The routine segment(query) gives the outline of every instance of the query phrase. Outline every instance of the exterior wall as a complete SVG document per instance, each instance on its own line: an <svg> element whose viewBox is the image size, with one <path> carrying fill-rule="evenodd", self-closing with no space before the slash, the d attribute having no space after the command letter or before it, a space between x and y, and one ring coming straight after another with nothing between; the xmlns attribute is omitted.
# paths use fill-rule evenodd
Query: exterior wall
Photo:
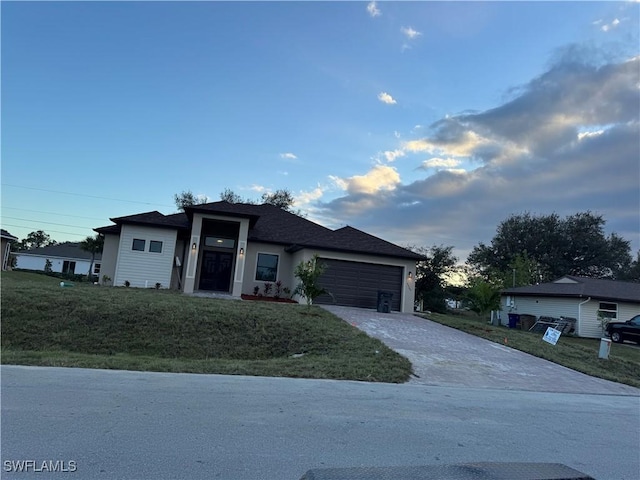
<svg viewBox="0 0 640 480"><path fill-rule="evenodd" d="M328 259L332 259L379 264L399 266L403 268L403 272L404 284L402 290L402 298L400 303L401 313L413 313L415 304L415 284L414 286L416 267L416 263L414 260L375 256L371 255L329 251L323 250L315 250L305 249L301 259L306 261L312 258L315 253L320 256ZM407 278L410 271L412 273L413 279ZM292 266L292 270L299 261L299 260ZM297 299L302 303L304 299Z"/></svg>
<svg viewBox="0 0 640 480"><path fill-rule="evenodd" d="M119 242L116 270L113 279L113 285L118 286L124 285L125 281L129 281L132 287L152 288L156 283L160 283L162 288L169 288L171 280L177 234L176 230L130 225L123 225L121 231ZM149 252L150 240L163 241L162 252L158 253ZM138 251L132 250L133 238L145 239L145 251Z"/></svg>
<svg viewBox="0 0 640 480"><path fill-rule="evenodd" d="M8 258L10 254L10 243L9 239L2 237L0 240L0 262L2 270L6 270L8 263Z"/></svg>
<svg viewBox="0 0 640 480"><path fill-rule="evenodd" d="M64 263L66 261L71 261L76 262L74 272L75 274L86 275L89 271L91 261L84 259L78 259L63 257L33 255L16 253L16 268L21 269L44 271L47 258L51 261L51 268L53 272L62 272ZM101 260L96 262L100 264Z"/></svg>
<svg viewBox="0 0 640 480"><path fill-rule="evenodd" d="M182 286L184 285L184 280L186 268L187 257L188 253L186 249L187 245L187 240L183 238L178 238L176 243L175 254L170 287L172 289L182 290ZM179 258L180 266L177 266L175 258Z"/></svg>
<svg viewBox="0 0 640 480"><path fill-rule="evenodd" d="M508 313L528 314L537 316L548 316L557 317L564 316L578 319L576 334L581 337L592 338L600 338L603 334L597 315L600 302L614 303L618 305L617 320L622 321L627 320L640 313L640 304L593 299L514 296L502 295L501 300L501 324L508 325ZM512 299L513 307L507 304L508 299Z"/></svg>
<svg viewBox="0 0 640 480"><path fill-rule="evenodd" d="M284 246L254 242L248 244L245 252L244 269L244 276L242 286L242 293L252 295L255 287L259 287L261 294L263 291L265 282L260 280L255 280L256 276L257 263L258 253L262 253L275 254L279 255L277 274L277 281L282 281L282 287L288 287L292 292L295 288L293 273L296 264L292 262L293 255L284 251Z"/></svg>
<svg viewBox="0 0 640 480"><path fill-rule="evenodd" d="M112 280L107 285L116 285L112 282L115 278L115 274L118 257L119 239L120 239L119 235L111 234L106 234L104 237L104 244L103 248L99 282L105 275Z"/></svg>

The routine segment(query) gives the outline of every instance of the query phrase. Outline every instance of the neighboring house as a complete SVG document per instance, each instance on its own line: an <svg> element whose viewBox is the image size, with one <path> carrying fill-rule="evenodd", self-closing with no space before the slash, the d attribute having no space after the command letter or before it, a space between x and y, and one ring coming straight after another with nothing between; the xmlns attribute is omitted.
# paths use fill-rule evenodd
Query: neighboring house
<svg viewBox="0 0 640 480"><path fill-rule="evenodd" d="M17 260L16 268L23 269L44 271L47 260L51 261L51 268L53 272L87 275L91 264L92 254L80 248L80 243L76 242L67 242L13 253ZM101 253L96 254L92 273L100 277L101 269Z"/></svg>
<svg viewBox="0 0 640 480"><path fill-rule="evenodd" d="M614 321L625 321L640 313L640 283L634 283L590 278L571 276L566 276L549 283L505 289L501 293L501 310L508 313L527 314L536 316L569 317L577 319L576 334L581 337L600 338L603 334L598 315L606 317ZM502 318L503 324L507 318Z"/></svg>
<svg viewBox="0 0 640 480"><path fill-rule="evenodd" d="M412 312L414 304L414 277L417 261L424 258L413 252L348 226L334 231L272 205L234 204L222 201L186 208L184 213L164 215L156 211L111 219L114 225L94 229L105 237L102 259L102 273L112 278L114 286L122 286L126 282L135 287L152 287L159 283L161 287L179 289L186 293L203 292L218 292L236 297L253 293L256 286L262 294L265 283L281 282L282 286L294 290L298 282L294 275L295 266L317 254L328 268L319 282L333 293L336 304L376 309L379 291L392 292L391 310ZM317 298L315 303L333 303L333 299L327 295Z"/></svg>
<svg viewBox="0 0 640 480"><path fill-rule="evenodd" d="M2 270L7 270L10 253L11 252L10 245L13 242L17 242L18 238L12 235L7 231L3 229L0 229L0 258L1 266Z"/></svg>

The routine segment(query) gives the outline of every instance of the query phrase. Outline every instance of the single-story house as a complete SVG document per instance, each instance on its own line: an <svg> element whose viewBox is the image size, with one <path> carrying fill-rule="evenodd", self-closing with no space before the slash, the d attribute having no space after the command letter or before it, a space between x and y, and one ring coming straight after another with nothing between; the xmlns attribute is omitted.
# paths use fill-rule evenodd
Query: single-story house
<svg viewBox="0 0 640 480"><path fill-rule="evenodd" d="M414 277L417 263L423 256L349 226L332 230L270 204L257 205L220 201L186 208L183 213L164 215L156 211L110 219L114 225L93 229L105 238L102 260L101 273L112 278L115 286L147 287L174 288L189 294L196 292L214 292L239 297L243 294L253 294L255 287L263 294L265 285L279 282L282 289L294 290L298 282L293 270L300 262L310 260L316 253L327 268L319 282L332 293L333 299L327 295L317 298L315 303L331 303L376 309L379 291L392 293L390 310L412 312L414 307Z"/></svg>
<svg viewBox="0 0 640 480"><path fill-rule="evenodd" d="M13 253L17 261L16 268L21 269L44 271L48 259L51 263L51 271L61 273L88 275L91 264L92 254L80 248L80 242L67 242ZM92 273L100 277L101 269L101 254L96 254Z"/></svg>
<svg viewBox="0 0 640 480"><path fill-rule="evenodd" d="M0 229L0 258L1 266L2 270L7 270L8 262L11 250L10 244L13 242L17 242L18 238L12 235L7 231L3 229Z"/></svg>
<svg viewBox="0 0 640 480"><path fill-rule="evenodd" d="M600 338L603 334L599 316L608 318L613 321L625 321L640 313L640 283L636 283L581 277L567 275L549 283L505 289L501 293L501 310L508 313L527 314L537 316L576 318L576 334L581 337ZM503 324L508 319L502 318Z"/></svg>

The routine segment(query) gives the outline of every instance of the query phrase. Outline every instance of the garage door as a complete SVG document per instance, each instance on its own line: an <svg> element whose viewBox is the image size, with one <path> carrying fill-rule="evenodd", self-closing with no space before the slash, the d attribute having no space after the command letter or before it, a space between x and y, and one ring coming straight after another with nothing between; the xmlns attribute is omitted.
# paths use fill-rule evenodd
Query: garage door
<svg viewBox="0 0 640 480"><path fill-rule="evenodd" d="M377 308L378 290L393 292L391 310L400 311L402 280L402 267L320 258L319 260L328 267L319 280L319 284L331 292L335 298L335 303L340 305L367 308ZM325 304L330 304L334 303L333 299L328 295L324 295L317 298L314 303Z"/></svg>

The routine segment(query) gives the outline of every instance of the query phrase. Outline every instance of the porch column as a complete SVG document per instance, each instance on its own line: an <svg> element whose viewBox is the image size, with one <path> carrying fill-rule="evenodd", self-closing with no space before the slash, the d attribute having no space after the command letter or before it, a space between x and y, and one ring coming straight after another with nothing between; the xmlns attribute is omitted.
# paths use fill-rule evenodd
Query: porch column
<svg viewBox="0 0 640 480"><path fill-rule="evenodd" d="M202 214L194 214L192 225L190 240L188 244L187 262L186 267L186 272L183 290L184 293L193 293L195 288L195 282L197 267L202 225ZM195 244L195 250L193 247Z"/></svg>

